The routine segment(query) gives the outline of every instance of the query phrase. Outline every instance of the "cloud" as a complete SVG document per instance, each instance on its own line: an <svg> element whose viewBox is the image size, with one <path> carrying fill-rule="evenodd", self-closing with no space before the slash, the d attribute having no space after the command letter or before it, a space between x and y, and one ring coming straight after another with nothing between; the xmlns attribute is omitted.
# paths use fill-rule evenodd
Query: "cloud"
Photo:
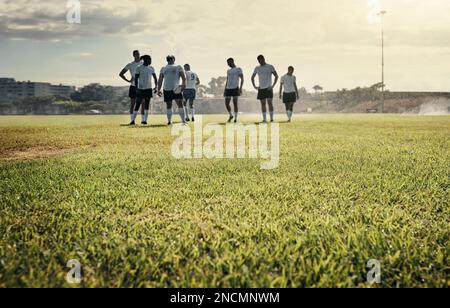
<svg viewBox="0 0 450 308"><path fill-rule="evenodd" d="M128 33L133 33L142 29L145 21L145 12L137 9L131 10L128 8L133 6L132 2L127 0L115 1L85 1L81 0L81 8L82 24L71 24L67 22L66 17L68 10L65 1L57 0L47 0L44 2L30 2L26 0L2 0L0 3L0 36L8 38L20 38L34 40L69 39L82 38L94 36L111 35L122 35Z"/></svg>
<svg viewBox="0 0 450 308"><path fill-rule="evenodd" d="M89 52L79 52L77 53L71 53L67 54L67 56L74 57L90 57L94 56L94 54Z"/></svg>
<svg viewBox="0 0 450 308"><path fill-rule="evenodd" d="M376 25L370 25L367 21L367 17L370 12L365 0L350 0L346 1L324 0L309 1L305 0L286 0L282 2L267 0L250 1L230 0L219 2L212 0L183 1L179 0L81 0L81 24L67 24L66 19L67 9L65 0L28 1L30 0L0 0L0 37L35 40L71 40L82 38L113 36L141 41L146 41L158 39L169 46L176 46L182 49L194 45L205 45L211 48L230 47L237 44L244 48L268 45L292 46L298 50L312 46L341 45L365 46L378 44L376 37L378 29ZM450 8L448 0L432 0L433 4L417 0L398 0L394 2L384 2L388 12L386 19L387 33L395 39L390 44L413 46L449 46L450 26L445 10Z"/></svg>

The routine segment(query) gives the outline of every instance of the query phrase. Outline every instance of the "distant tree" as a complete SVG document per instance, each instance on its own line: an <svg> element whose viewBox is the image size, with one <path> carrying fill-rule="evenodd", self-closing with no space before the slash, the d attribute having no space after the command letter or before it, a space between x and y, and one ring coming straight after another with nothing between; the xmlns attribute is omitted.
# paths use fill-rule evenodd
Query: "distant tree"
<svg viewBox="0 0 450 308"><path fill-rule="evenodd" d="M319 85L315 85L313 88L315 92L315 94L318 94L318 92L323 91L323 88Z"/></svg>
<svg viewBox="0 0 450 308"><path fill-rule="evenodd" d="M97 83L93 83L86 86L73 93L71 96L72 100L81 102L92 101L105 101L110 100L113 93L113 88L109 86L103 86Z"/></svg>
<svg viewBox="0 0 450 308"><path fill-rule="evenodd" d="M20 109L23 113L42 114L46 114L48 107L49 107L55 102L55 98L53 97L28 97L23 99L18 102L18 104Z"/></svg>
<svg viewBox="0 0 450 308"><path fill-rule="evenodd" d="M299 95L302 97L304 97L308 96L308 93L305 87L301 87L299 90Z"/></svg>
<svg viewBox="0 0 450 308"><path fill-rule="evenodd" d="M209 90L209 88L208 87L204 85L200 85L198 88L198 96L200 97L204 97L208 94Z"/></svg>
<svg viewBox="0 0 450 308"><path fill-rule="evenodd" d="M208 89L207 87L207 93L213 95L217 97L219 97L223 95L227 78L225 77L220 77L216 78L212 78L210 82L208 83L209 87Z"/></svg>

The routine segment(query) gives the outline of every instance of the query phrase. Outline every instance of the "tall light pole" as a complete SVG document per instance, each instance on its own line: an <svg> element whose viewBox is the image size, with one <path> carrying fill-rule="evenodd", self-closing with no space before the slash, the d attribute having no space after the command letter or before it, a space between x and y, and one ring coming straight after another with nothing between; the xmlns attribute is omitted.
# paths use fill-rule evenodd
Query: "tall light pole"
<svg viewBox="0 0 450 308"><path fill-rule="evenodd" d="M384 68L385 64L384 47L384 31L383 18L386 13L387 15L387 11L383 11L380 11L378 15L380 16L381 22L381 30L382 50L382 81L381 88L382 86L381 105L381 113L384 113L385 101L385 75Z"/></svg>

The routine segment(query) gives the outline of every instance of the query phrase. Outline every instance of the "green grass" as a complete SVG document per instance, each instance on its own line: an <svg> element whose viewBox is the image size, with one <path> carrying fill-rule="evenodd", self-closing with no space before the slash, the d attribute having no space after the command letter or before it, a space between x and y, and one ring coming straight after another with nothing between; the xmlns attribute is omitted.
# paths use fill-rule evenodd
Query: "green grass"
<svg viewBox="0 0 450 308"><path fill-rule="evenodd" d="M167 127L141 128L121 127L128 117L0 117L0 287L68 287L65 278L67 260L78 259L84 268L82 286L89 287L368 287L366 263L370 259L378 259L382 264L382 287L450 287L450 117L383 116L375 115L300 116L290 125L281 123L280 164L278 170L262 171L258 160L176 160L169 154L173 139ZM152 123L164 124L164 117L152 117ZM257 118L242 117L242 121L253 123ZM208 121L217 121L225 117L209 116Z"/></svg>

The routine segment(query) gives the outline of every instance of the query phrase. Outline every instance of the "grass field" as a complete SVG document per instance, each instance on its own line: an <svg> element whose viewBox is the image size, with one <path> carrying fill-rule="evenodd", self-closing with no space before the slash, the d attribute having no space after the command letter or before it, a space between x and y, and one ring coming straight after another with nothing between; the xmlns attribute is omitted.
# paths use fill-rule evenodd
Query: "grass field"
<svg viewBox="0 0 450 308"><path fill-rule="evenodd" d="M270 171L260 170L259 160L176 160L169 154L173 138L168 127L130 128L119 125L128 121L126 116L81 117L0 117L0 287L70 287L65 281L67 260L78 259L83 267L83 280L80 286L89 287L368 287L366 263L371 259L380 260L382 276L380 287L450 287L450 117L385 116L373 115L315 115L298 117L293 124L280 124L280 167ZM152 117L152 124L165 124L165 117ZM220 121L224 116L208 116L208 121ZM243 122L253 123L258 118L242 117Z"/></svg>

